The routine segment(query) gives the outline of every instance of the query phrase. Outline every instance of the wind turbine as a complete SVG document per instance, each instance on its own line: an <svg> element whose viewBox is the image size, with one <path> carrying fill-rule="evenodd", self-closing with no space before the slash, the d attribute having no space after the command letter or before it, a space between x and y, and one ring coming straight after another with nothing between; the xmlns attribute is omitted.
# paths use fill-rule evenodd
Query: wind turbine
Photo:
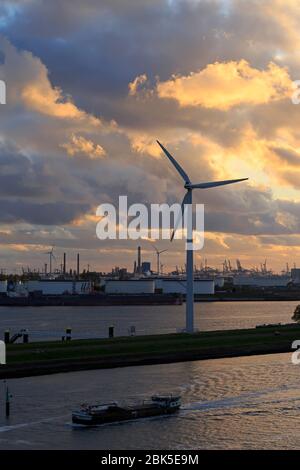
<svg viewBox="0 0 300 470"><path fill-rule="evenodd" d="M243 178L230 180L199 183L193 184L187 174L175 159L161 143L157 139L157 143L181 176L184 181L184 187L187 191L183 199L181 206L182 211L174 225L171 241L173 240L175 232L182 219L182 214L185 208L185 205L192 205L192 193L193 189L206 189L219 186L222 186L248 180L248 178ZM194 310L193 275L193 249L188 249L188 245L186 251L186 333L194 333ZM192 226L187 228L187 245L193 244L193 229Z"/></svg>
<svg viewBox="0 0 300 470"><path fill-rule="evenodd" d="M154 244L154 248L156 252L157 256L157 273L159 276L160 272L160 255L164 252L168 251L167 249L161 250L159 251L158 249Z"/></svg>
<svg viewBox="0 0 300 470"><path fill-rule="evenodd" d="M56 258L53 252L54 250L54 245L51 250L49 252L45 252L45 254L49 255L49 260L50 276L52 273L52 258L55 259L56 259Z"/></svg>

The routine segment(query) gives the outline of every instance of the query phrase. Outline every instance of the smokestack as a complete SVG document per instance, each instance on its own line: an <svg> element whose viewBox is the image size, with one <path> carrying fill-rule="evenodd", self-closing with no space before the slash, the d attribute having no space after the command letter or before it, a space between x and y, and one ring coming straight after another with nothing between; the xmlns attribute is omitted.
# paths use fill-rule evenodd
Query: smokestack
<svg viewBox="0 0 300 470"><path fill-rule="evenodd" d="M66 253L64 253L63 256L63 274L66 274Z"/></svg>
<svg viewBox="0 0 300 470"><path fill-rule="evenodd" d="M80 272L80 255L78 252L77 257L77 276L79 276Z"/></svg>
<svg viewBox="0 0 300 470"><path fill-rule="evenodd" d="M138 246L138 268L137 268L139 275L141 272L141 248L142 247Z"/></svg>

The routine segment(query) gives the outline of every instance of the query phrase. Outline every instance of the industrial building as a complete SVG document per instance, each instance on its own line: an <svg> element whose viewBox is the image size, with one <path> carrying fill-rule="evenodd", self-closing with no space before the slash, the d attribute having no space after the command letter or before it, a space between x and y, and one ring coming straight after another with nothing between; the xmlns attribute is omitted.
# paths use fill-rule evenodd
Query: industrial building
<svg viewBox="0 0 300 470"><path fill-rule="evenodd" d="M300 283L300 269L298 268L292 268L291 271L291 276L293 284L295 284L299 285Z"/></svg>
<svg viewBox="0 0 300 470"><path fill-rule="evenodd" d="M0 281L0 294L4 294L7 293L7 280L2 280L4 281Z"/></svg>
<svg viewBox="0 0 300 470"><path fill-rule="evenodd" d="M181 294L186 295L186 279L177 278L164 277L155 279L156 289L161 289L164 294ZM213 279L194 279L194 295L209 294L214 294L215 290L215 285Z"/></svg>
<svg viewBox="0 0 300 470"><path fill-rule="evenodd" d="M158 291L164 294L186 294L186 280L181 278L159 277L158 278L144 279L146 278L137 279L119 280L109 279L105 280L105 292L109 294L153 294ZM214 294L214 279L196 279L194 282L194 294Z"/></svg>
<svg viewBox="0 0 300 470"><path fill-rule="evenodd" d="M222 276L214 276L213 279L214 279L214 283L215 287L222 288L224 287L225 281L224 277Z"/></svg>
<svg viewBox="0 0 300 470"><path fill-rule="evenodd" d="M106 279L105 282L105 292L108 294L153 294L155 291L155 281L152 279L134 279L122 280Z"/></svg>
<svg viewBox="0 0 300 470"><path fill-rule="evenodd" d="M288 284L291 283L291 277L288 275L256 275L258 276L250 275L238 275L233 278L233 285L241 287L246 286L262 288L267 287L287 287Z"/></svg>
<svg viewBox="0 0 300 470"><path fill-rule="evenodd" d="M141 271L143 274L147 274L151 273L151 263L147 261L143 261L145 262L142 262Z"/></svg>
<svg viewBox="0 0 300 470"><path fill-rule="evenodd" d="M89 294L92 289L92 284L90 281L78 280L63 280L55 279L53 280L31 280L26 283L26 287L29 293L39 292L45 295L51 295L74 294Z"/></svg>

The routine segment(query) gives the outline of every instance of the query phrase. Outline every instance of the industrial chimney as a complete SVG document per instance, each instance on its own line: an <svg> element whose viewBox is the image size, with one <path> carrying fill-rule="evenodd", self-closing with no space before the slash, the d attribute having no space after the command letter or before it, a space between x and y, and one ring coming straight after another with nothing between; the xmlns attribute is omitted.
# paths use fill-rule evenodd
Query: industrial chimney
<svg viewBox="0 0 300 470"><path fill-rule="evenodd" d="M140 275L141 271L141 248L142 247L138 246L138 264L137 271Z"/></svg>
<svg viewBox="0 0 300 470"><path fill-rule="evenodd" d="M65 276L66 272L66 253L64 253L63 256L63 273Z"/></svg>
<svg viewBox="0 0 300 470"><path fill-rule="evenodd" d="M78 252L77 257L77 275L79 278L80 270L80 255Z"/></svg>

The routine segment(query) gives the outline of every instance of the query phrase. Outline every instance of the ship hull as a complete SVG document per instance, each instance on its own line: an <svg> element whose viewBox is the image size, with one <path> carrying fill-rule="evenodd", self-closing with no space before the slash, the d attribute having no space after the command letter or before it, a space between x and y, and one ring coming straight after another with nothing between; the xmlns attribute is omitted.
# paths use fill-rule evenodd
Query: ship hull
<svg viewBox="0 0 300 470"><path fill-rule="evenodd" d="M154 407L143 407L139 409L123 409L116 412L101 416L94 416L87 414L74 413L72 417L72 422L76 424L92 426L110 423L134 420L138 419L158 416L175 414L180 408L173 408L165 409L158 407L152 406Z"/></svg>
<svg viewBox="0 0 300 470"><path fill-rule="evenodd" d="M0 296L0 306L38 306L36 307L45 306L106 306L135 305L182 305L182 296L178 295L164 294L140 294L114 295L116 294L91 295L85 294L87 295L46 295L22 297L18 297Z"/></svg>

